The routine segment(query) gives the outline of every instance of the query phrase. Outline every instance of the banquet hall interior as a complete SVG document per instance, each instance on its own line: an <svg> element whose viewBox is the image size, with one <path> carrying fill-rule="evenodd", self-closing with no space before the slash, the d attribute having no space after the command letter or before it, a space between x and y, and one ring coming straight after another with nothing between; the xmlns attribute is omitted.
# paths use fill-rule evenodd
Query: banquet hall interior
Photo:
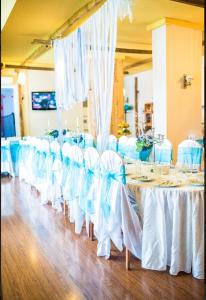
<svg viewBox="0 0 206 300"><path fill-rule="evenodd" d="M204 88L204 0L1 0L1 230L1 295L4 300L57 300L102 299L195 300L204 299Z"/></svg>

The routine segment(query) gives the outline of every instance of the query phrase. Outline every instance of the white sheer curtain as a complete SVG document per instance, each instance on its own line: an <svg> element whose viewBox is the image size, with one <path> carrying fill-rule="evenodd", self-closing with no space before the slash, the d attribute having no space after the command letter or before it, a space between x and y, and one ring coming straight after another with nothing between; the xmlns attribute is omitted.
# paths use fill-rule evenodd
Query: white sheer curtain
<svg viewBox="0 0 206 300"><path fill-rule="evenodd" d="M101 151L106 150L107 141L110 129L112 105L113 87L114 69L117 27L117 19L119 14L122 20L127 15L131 16L131 0L107 0L104 5L79 28L68 37L54 42L55 77L56 87L56 95L58 107L67 109L76 103L87 99L91 95L90 99L92 108L92 117L94 121L96 134L101 136Z"/></svg>

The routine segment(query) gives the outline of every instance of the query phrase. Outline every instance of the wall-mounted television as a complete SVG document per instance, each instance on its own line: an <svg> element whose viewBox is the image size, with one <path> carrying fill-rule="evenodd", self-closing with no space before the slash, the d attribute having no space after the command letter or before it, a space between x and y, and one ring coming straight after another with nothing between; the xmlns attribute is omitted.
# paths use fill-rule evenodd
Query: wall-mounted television
<svg viewBox="0 0 206 300"><path fill-rule="evenodd" d="M55 92L53 91L47 91L49 92L43 91L39 91L41 92L32 92L32 110L55 110L57 109L56 105Z"/></svg>

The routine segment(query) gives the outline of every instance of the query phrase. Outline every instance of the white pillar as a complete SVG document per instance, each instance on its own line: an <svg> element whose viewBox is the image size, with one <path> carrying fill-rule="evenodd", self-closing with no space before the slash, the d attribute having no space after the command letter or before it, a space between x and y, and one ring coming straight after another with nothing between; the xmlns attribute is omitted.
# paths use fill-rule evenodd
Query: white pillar
<svg viewBox="0 0 206 300"><path fill-rule="evenodd" d="M188 134L194 134L201 137L201 71L202 49L202 30L200 25L174 19L165 18L149 26L148 29L152 29L153 72L153 91L154 113L154 122L155 132L164 134L173 144L174 154L174 160L176 160L177 151L177 147L180 142L187 138ZM193 76L192 84L186 88L183 87L183 78L184 74Z"/></svg>

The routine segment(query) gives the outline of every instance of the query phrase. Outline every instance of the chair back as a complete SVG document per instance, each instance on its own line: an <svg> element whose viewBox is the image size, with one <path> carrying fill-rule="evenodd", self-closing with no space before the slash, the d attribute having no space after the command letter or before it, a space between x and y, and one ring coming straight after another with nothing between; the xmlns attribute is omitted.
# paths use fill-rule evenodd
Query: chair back
<svg viewBox="0 0 206 300"><path fill-rule="evenodd" d="M140 155L139 152L136 151L136 144L137 140L136 137L130 137L129 139L128 137L127 150L125 154L125 157L132 159L138 160L140 159Z"/></svg>
<svg viewBox="0 0 206 300"><path fill-rule="evenodd" d="M116 152L117 152L118 148L117 138L113 135L109 135L108 143L107 148L107 150L112 150Z"/></svg>
<svg viewBox="0 0 206 300"><path fill-rule="evenodd" d="M85 144L85 148L89 147L93 147L94 145L94 139L92 135L88 133L85 133L84 136Z"/></svg>
<svg viewBox="0 0 206 300"><path fill-rule="evenodd" d="M119 138L118 147L118 153L124 158L125 155L128 149L128 137L126 136L122 136Z"/></svg>
<svg viewBox="0 0 206 300"><path fill-rule="evenodd" d="M171 142L167 139L164 139L163 143L161 144L156 144L154 145L155 157L155 162L159 163L160 164L170 164L172 160L172 146Z"/></svg>
<svg viewBox="0 0 206 300"><path fill-rule="evenodd" d="M199 169L201 164L202 156L202 152L203 150L200 144L197 142L193 140L185 140L178 145L178 151L177 166L180 167L192 169Z"/></svg>

